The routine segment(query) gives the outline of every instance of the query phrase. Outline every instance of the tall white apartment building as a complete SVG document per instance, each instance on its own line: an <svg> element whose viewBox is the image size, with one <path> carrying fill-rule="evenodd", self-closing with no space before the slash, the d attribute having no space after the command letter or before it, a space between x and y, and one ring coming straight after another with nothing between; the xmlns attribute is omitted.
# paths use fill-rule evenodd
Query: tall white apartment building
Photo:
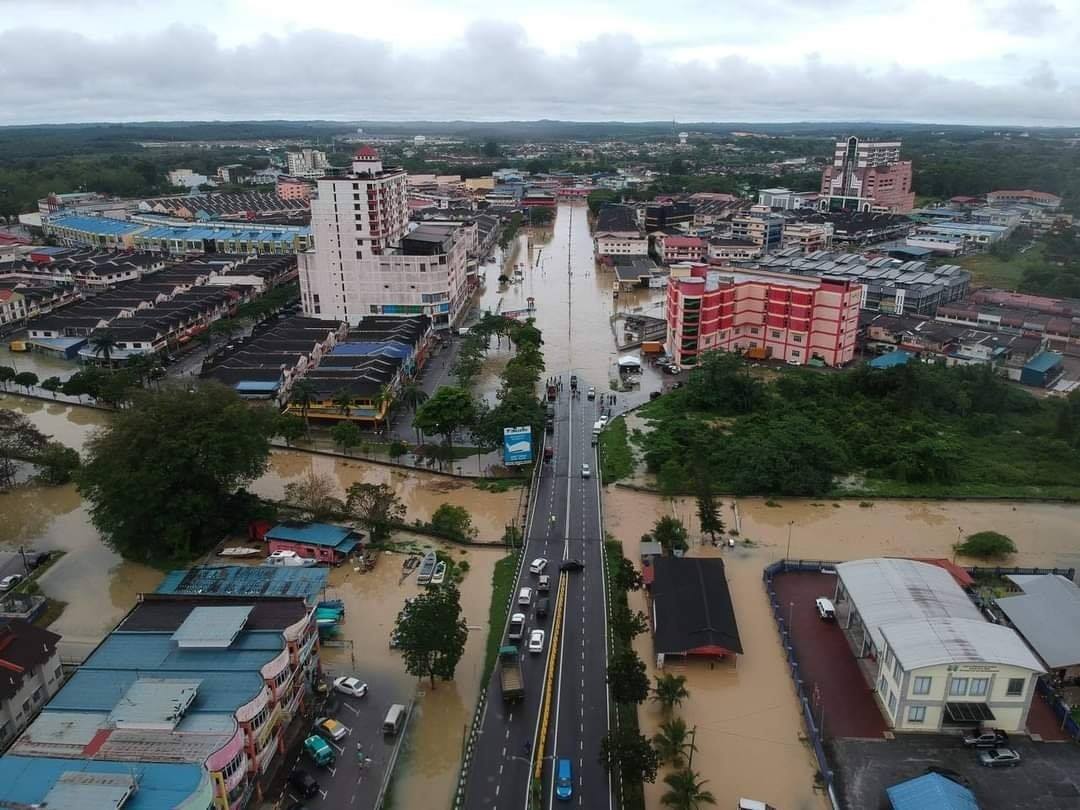
<svg viewBox="0 0 1080 810"><path fill-rule="evenodd" d="M304 148L299 151L286 153L286 162L289 175L311 179L315 179L322 176L331 167L324 151L308 148Z"/></svg>
<svg viewBox="0 0 1080 810"><path fill-rule="evenodd" d="M357 151L350 173L319 178L317 199L312 199L312 226L316 249L299 255L301 298L306 316L356 323L365 315L429 315L436 328L447 328L457 320L467 299L466 272L469 234L457 224L425 224L409 229L406 172L399 168L385 168L375 149L366 146Z"/></svg>

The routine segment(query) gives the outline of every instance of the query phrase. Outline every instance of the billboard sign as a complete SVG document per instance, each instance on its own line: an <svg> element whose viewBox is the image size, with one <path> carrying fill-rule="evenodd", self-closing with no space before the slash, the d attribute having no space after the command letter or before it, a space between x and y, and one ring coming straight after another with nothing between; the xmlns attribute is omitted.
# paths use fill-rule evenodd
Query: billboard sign
<svg viewBox="0 0 1080 810"><path fill-rule="evenodd" d="M504 439L503 450L504 464L508 466L528 464L533 460L531 432L531 426L523 426L519 427L504 427Z"/></svg>

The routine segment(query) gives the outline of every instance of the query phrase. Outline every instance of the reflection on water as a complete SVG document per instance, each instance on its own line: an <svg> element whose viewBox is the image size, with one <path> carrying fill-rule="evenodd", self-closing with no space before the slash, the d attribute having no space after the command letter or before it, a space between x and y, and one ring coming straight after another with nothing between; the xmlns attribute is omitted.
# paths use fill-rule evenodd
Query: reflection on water
<svg viewBox="0 0 1080 810"><path fill-rule="evenodd" d="M9 348L10 338L5 338L0 345L0 366L14 367L19 373L26 372L35 373L41 381L55 375L65 380L78 369L78 365L71 361L62 360L34 352L11 352Z"/></svg>
<svg viewBox="0 0 1080 810"><path fill-rule="evenodd" d="M676 664L667 669L687 676L690 696L678 713L697 728L695 766L708 781L720 807L734 806L740 796L754 797L786 810L821 810L828 805L812 788L816 764L807 746L799 740L801 720L761 579L762 568L784 556L791 526L791 558L842 560L887 555L948 558L958 535L992 528L1012 536L1020 550L1013 560L1018 566L1080 566L1080 507L1052 504L904 501L878 501L866 509L853 502L778 500L779 508L766 506L763 499L738 499L743 537L753 542L723 553L744 652L734 665ZM687 524L695 543L701 537L693 500L664 498L609 486L604 493L605 525L623 543L625 555L637 561L639 538L663 514L675 514ZM641 711L642 733L652 735L663 718L654 704L646 702ZM635 640L636 649L655 675L651 639L646 633ZM656 808L663 793L662 776L656 785L646 785L647 806ZM724 522L734 527L735 515L728 500L723 509ZM646 611L645 596L632 593L632 607ZM694 545L694 555L721 554L708 546Z"/></svg>

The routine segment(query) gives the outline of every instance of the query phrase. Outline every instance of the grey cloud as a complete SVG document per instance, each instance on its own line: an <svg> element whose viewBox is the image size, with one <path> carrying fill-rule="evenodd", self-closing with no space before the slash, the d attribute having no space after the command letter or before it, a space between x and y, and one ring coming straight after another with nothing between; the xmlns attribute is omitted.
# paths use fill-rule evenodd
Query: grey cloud
<svg viewBox="0 0 1080 810"><path fill-rule="evenodd" d="M175 26L150 36L130 36L107 42L55 31L15 30L0 34L0 82L7 89L0 122L12 123L115 120L288 118L371 119L506 119L510 118L740 120L894 120L1015 124L1080 123L1080 93L1059 81L1046 65L1008 87L961 81L896 64L875 72L833 62L832 50L790 67L765 66L737 56L680 64L626 36L603 35L565 56L553 56L536 47L518 25L485 21L471 26L462 39L437 52L402 53L384 41L322 31L305 31L279 37L267 36L241 47L225 48L205 28ZM49 59L41 59L40 42L49 42Z"/></svg>
<svg viewBox="0 0 1080 810"><path fill-rule="evenodd" d="M1049 30L1056 22L1059 15L1058 9L1054 3L1047 0L1008 0L1008 2L994 4L983 9L984 18L990 27L1002 29L1012 33L1028 36L1036 36Z"/></svg>

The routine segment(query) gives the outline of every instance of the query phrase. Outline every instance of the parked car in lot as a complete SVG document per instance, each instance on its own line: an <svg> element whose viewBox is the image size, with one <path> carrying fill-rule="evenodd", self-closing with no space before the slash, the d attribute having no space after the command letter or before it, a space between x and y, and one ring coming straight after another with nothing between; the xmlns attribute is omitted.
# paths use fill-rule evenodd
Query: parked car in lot
<svg viewBox="0 0 1080 810"><path fill-rule="evenodd" d="M528 644L528 651L531 653L540 653L543 649L545 637L545 632L541 629L534 629L530 634Z"/></svg>
<svg viewBox="0 0 1080 810"><path fill-rule="evenodd" d="M968 747L983 748L999 748L1008 743L1008 737L1006 733L997 729L982 728L980 727L964 735L962 739L963 744Z"/></svg>
<svg viewBox="0 0 1080 810"><path fill-rule="evenodd" d="M356 697L366 697L368 690L368 686L357 678L353 676L343 676L335 678L333 682L335 690Z"/></svg>
<svg viewBox="0 0 1080 810"><path fill-rule="evenodd" d="M820 597L815 600L815 605L820 617L824 620L830 621L835 620L835 607L830 599L824 597Z"/></svg>
<svg viewBox="0 0 1080 810"><path fill-rule="evenodd" d="M339 741L348 735L349 731L342 723L332 718L325 717L321 717L316 720L315 728L317 732L328 739L335 741Z"/></svg>
<svg viewBox="0 0 1080 810"><path fill-rule="evenodd" d="M543 573L547 566L548 562L546 558L537 558L532 561L530 565L530 572L534 574L539 574Z"/></svg>
<svg viewBox="0 0 1080 810"><path fill-rule="evenodd" d="M290 787L303 798L310 798L318 794L320 790L319 784L315 778L305 771L301 769L295 769L290 774L288 778L288 783Z"/></svg>
<svg viewBox="0 0 1080 810"><path fill-rule="evenodd" d="M1018 765L1021 760L1020 754L1013 749L1005 748L997 748L989 750L981 751L978 755L978 759L980 764L987 767L1010 767Z"/></svg>
<svg viewBox="0 0 1080 810"><path fill-rule="evenodd" d="M327 742L320 736L313 734L305 739L303 746L304 753L317 767L327 767L333 764L335 760L335 752Z"/></svg>
<svg viewBox="0 0 1080 810"><path fill-rule="evenodd" d="M0 579L0 592L5 592L15 587L23 580L23 576L17 574L13 574Z"/></svg>

